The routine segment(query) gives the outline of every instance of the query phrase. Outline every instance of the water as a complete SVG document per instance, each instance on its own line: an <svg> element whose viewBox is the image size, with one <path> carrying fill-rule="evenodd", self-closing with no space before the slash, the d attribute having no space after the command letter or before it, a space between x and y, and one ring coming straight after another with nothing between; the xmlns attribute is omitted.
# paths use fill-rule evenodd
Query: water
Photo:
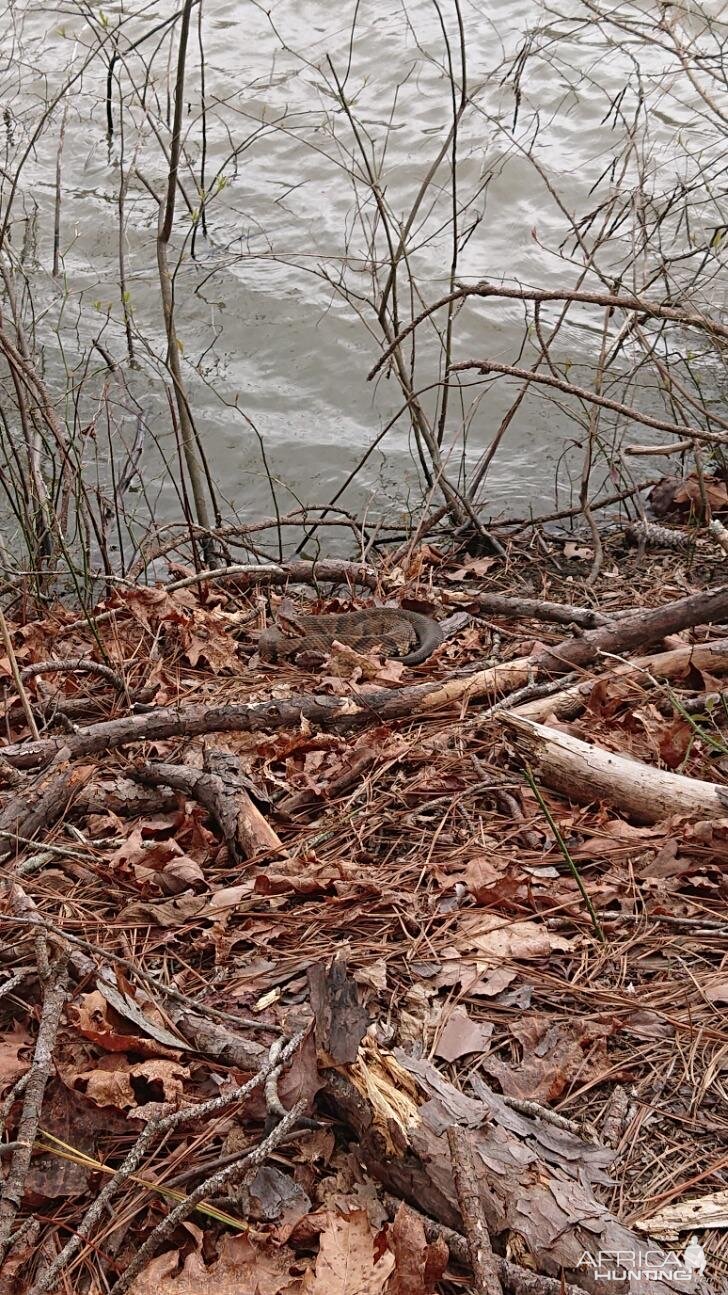
<svg viewBox="0 0 728 1295"><path fill-rule="evenodd" d="M452 0L279 1L262 7L245 0L207 0L193 10L187 66L181 182L193 211L206 191L206 231L196 230L179 193L171 248L177 321L189 401L226 517L255 515L328 502L404 401L393 373L366 380L384 342L371 298L386 277L388 244L373 184L396 242L453 120L446 37L459 86L458 12ZM25 298L52 398L75 439L86 477L109 496L109 446L120 472L142 409L147 429L140 479L125 501L142 526L149 510L161 521L180 516L176 446L164 384L165 343L156 262L157 206L149 190L164 198L175 43L160 25L177 10L171 3L125 3L102 10L6 1L0 44L0 100L5 122L3 201L25 149L10 219L14 269L26 278ZM661 255L670 257L671 284L691 284L691 305L713 309L726 297L718 246L696 278L695 249L707 248L721 220L719 119L661 42L625 37L574 0L557 12L533 0L462 0L469 98L457 139L458 282L490 281L567 290L577 284L586 254L594 257L583 286L605 290L602 275L624 274L624 289L643 292ZM533 386L512 421L478 497L486 517L522 513L569 497L568 474L578 478L586 415L570 397ZM398 270L398 311L402 324L448 291L453 244L450 153L430 179L407 235L407 257ZM399 523L422 498L423 476L406 413L379 443L339 503ZM443 446L447 475L463 489L519 389L516 381L466 374L450 401ZM527 369L537 354L532 305L496 299L464 306L454 319L453 360L483 357ZM571 312L550 357L570 382L592 386L602 347L603 310L587 305ZM655 373L632 345L606 373L602 390L666 416ZM443 355L430 322L418 331L412 378L426 413L436 418ZM616 480L615 440L626 432L624 421L602 412L597 430L606 453L594 481ZM573 226L611 200L622 214L615 232L595 241L601 214L574 239ZM714 38L703 17L672 7L681 40ZM123 250L135 362L128 361L119 284L119 246ZM52 276L56 168L62 124L59 275ZM661 247L635 253L640 223L660 212ZM654 37L654 6L622 5L620 11ZM704 386L715 387L714 357L691 338ZM113 134L107 138L106 74L114 43ZM538 28L519 82L515 57ZM690 194L670 215L669 196L682 181ZM543 307L541 327L557 319L559 306ZM93 339L120 367L109 374ZM637 426L627 438L644 442L651 435ZM725 16L716 5L707 15L715 25ZM120 236L119 192L127 185ZM620 175L629 136L634 147ZM624 320L609 322L612 339ZM690 202L691 223L679 215Z"/></svg>

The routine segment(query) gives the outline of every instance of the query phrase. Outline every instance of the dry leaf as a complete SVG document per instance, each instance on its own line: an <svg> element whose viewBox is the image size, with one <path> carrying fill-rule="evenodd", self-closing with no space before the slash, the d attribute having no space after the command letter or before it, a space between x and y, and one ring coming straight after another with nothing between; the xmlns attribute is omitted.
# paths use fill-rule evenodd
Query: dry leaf
<svg viewBox="0 0 728 1295"><path fill-rule="evenodd" d="M0 1035L0 1092L10 1087L28 1070L34 1046L34 1041L23 1024L16 1022L11 1030ZM26 1052L25 1058L20 1056L20 1052Z"/></svg>
<svg viewBox="0 0 728 1295"><path fill-rule="evenodd" d="M169 1251L153 1260L130 1287L130 1295L246 1295L296 1295L303 1289L295 1268L303 1269L304 1265L288 1248L257 1248L247 1237L225 1235L220 1242L218 1258L207 1267L200 1252L196 1250L186 1257L181 1268L179 1251Z"/></svg>
<svg viewBox="0 0 728 1295"><path fill-rule="evenodd" d="M301 1290L306 1295L379 1295L393 1270L395 1259L391 1251L386 1251L375 1259L375 1236L365 1210L359 1210L345 1216L330 1215L328 1225L322 1233L314 1272L306 1275Z"/></svg>
<svg viewBox="0 0 728 1295"><path fill-rule="evenodd" d="M461 915L458 943L461 949L472 949L499 962L508 958L531 959L547 958L552 951L567 951L574 947L573 942L546 929L542 924L527 920L509 922L491 911Z"/></svg>
<svg viewBox="0 0 728 1295"><path fill-rule="evenodd" d="M395 1271L387 1288L387 1295L429 1295L443 1276L449 1257L448 1247L441 1238L431 1244L427 1242L423 1224L420 1218L403 1204L399 1209L393 1223L387 1232L387 1242L395 1257Z"/></svg>
<svg viewBox="0 0 728 1295"><path fill-rule="evenodd" d="M493 1024L472 1021L463 1008L455 1008L450 1014L444 1028L440 1034L435 1051L435 1055L449 1062L467 1054L484 1051L493 1032Z"/></svg>

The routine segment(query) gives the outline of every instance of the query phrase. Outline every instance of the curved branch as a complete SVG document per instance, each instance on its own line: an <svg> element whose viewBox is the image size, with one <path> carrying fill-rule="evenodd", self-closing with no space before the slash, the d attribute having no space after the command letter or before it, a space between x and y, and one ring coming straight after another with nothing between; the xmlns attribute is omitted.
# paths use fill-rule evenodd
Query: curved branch
<svg viewBox="0 0 728 1295"><path fill-rule="evenodd" d="M537 302L560 302L567 301L635 312L654 318L659 318L711 333L715 337L728 341L728 327L707 316L689 313L671 306L661 305L636 296L602 292L533 289L480 282L473 285L462 285L423 310L394 338L367 375L368 380L372 380L403 341L426 319L435 312L454 302L473 296L484 298L494 297Z"/></svg>

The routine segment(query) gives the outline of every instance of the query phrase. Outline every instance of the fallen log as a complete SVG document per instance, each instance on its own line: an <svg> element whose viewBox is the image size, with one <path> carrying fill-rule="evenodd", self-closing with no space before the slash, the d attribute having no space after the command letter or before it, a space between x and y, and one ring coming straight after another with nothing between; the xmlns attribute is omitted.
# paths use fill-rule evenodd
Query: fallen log
<svg viewBox="0 0 728 1295"><path fill-rule="evenodd" d="M638 611L635 615L585 633L582 638L572 640L553 648L545 649L535 657L539 668L556 673L593 663L602 653L625 655L643 645L658 642L666 636L697 625L718 622L728 617L728 584L711 591L700 592L656 608Z"/></svg>
<svg viewBox="0 0 728 1295"><path fill-rule="evenodd" d="M695 1295L716 1295L716 1288L682 1269L680 1257L627 1228L598 1199L591 1185L609 1181L605 1171L615 1153L593 1145L538 1119L515 1112L475 1074L473 1084L476 1097L466 1096L447 1081L429 1061L413 1059L398 1049L393 1056L382 1055L368 1039L356 1066L324 1072L325 1086L319 1097L356 1135L356 1151L370 1175L391 1191L451 1229L463 1230L448 1142L449 1128L469 1129L482 1207L490 1234L501 1252L509 1243L528 1254L530 1267L598 1295L665 1295L680 1290Z"/></svg>
<svg viewBox="0 0 728 1295"><path fill-rule="evenodd" d="M723 817L728 811L728 788L708 782L656 769L641 762L609 751L505 710L497 716L513 737L516 750L530 765L536 779L552 789L579 803L604 802L642 823L654 823L676 814L703 817Z"/></svg>

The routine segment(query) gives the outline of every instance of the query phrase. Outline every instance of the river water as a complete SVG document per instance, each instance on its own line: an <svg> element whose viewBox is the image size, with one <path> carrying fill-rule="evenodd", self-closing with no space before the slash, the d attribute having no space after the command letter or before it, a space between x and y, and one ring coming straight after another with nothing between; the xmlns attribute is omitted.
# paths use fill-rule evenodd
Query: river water
<svg viewBox="0 0 728 1295"><path fill-rule="evenodd" d="M458 15L464 32L468 104L459 123L455 175L459 250L455 278L567 290L577 283L586 255L594 258L584 285L604 289L604 274L625 273L624 288L641 291L654 266L637 244L640 220L682 181L692 184L703 165L717 166L712 116L664 43L624 38L575 0L549 7L533 0L370 0L214 0L192 9L184 113L185 148L171 249L180 348L192 412L228 518L284 510L328 501L403 404L393 373L366 380L384 341L371 298L386 276L387 243L406 230L407 255L398 268L398 317L403 323L448 291L453 253L452 150L432 169L453 120L452 60L456 99L463 82ZM119 475L143 410L145 432L140 477L126 496L127 507L162 519L179 517L175 440L163 380L165 347L156 262L157 196L164 196L176 41L163 23L177 11L170 3L125 3L102 9L6 0L0 49L4 144L3 211L17 171L10 226L13 264L27 281L26 310L49 385L89 479L109 491L109 445ZM508 429L479 496L486 517L554 505L558 463L561 502L569 498L569 472L578 476L584 420L568 397L542 388L529 392ZM398 521L422 498L423 480L406 413L373 450L340 503ZM519 389L510 377L479 383L471 372L451 399L442 444L447 473L464 485ZM532 306L497 299L460 309L453 324L452 357L528 366L536 356ZM602 343L603 311L586 306L571 314L552 351L552 362L572 381L590 384ZM672 256L706 243L720 222L719 197L709 185L696 194L691 224L665 218L663 254ZM419 331L411 379L433 417L443 353L430 323ZM662 407L652 375L637 366L637 378L621 369L619 393L645 408ZM612 446L626 425L608 414L599 428L605 454L594 483L616 478ZM119 247L124 255L133 362L129 362L119 281ZM572 230L611 199L616 228L597 240L600 216ZM656 5L621 5L631 21L650 23ZM680 8L681 31L692 37L705 20ZM57 274L53 274L54 209L61 191ZM108 65L115 48L109 135L106 98ZM201 191L205 193L205 228L192 231ZM623 174L620 162L630 135L634 147ZM110 374L94 339L119 368ZM714 4L707 17L716 24L725 14ZM547 307L542 326L555 319L557 307ZM711 274L711 293L726 293Z"/></svg>

